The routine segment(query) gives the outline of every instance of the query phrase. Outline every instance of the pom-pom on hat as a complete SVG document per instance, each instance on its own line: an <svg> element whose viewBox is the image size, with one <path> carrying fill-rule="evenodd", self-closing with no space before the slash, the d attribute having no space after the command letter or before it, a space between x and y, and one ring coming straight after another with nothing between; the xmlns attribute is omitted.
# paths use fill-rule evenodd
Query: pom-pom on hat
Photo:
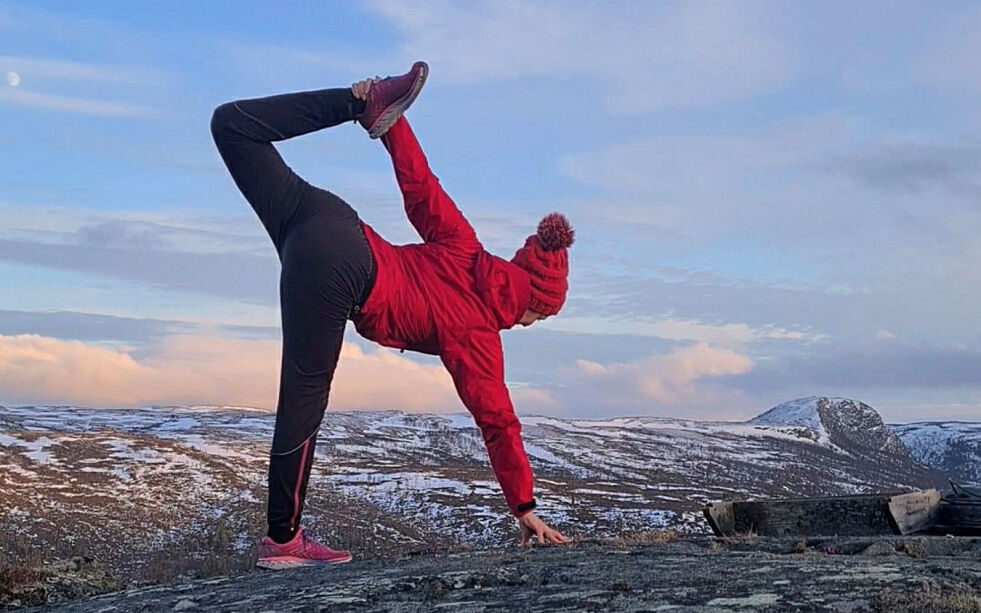
<svg viewBox="0 0 981 613"><path fill-rule="evenodd" d="M531 298L528 308L544 315L554 315L560 310L564 303L568 287L568 265L567 248L574 243L574 231L565 216L557 212L546 215L540 222L537 228L537 232L526 239L524 246L517 251L511 262L528 272L531 278Z"/></svg>

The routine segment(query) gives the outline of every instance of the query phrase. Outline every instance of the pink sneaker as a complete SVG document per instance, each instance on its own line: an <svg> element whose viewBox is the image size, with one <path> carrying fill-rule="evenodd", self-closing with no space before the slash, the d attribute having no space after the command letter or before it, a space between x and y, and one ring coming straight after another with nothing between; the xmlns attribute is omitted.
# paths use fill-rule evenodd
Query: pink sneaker
<svg viewBox="0 0 981 613"><path fill-rule="evenodd" d="M277 543L267 536L263 537L260 545L257 564L258 567L276 570L304 566L321 566L331 564L343 563L351 561L352 557L349 551L333 550L305 536L303 527L300 527L292 540L283 544Z"/></svg>
<svg viewBox="0 0 981 613"><path fill-rule="evenodd" d="M386 132L413 102L421 90L428 74L428 64L418 60L407 73L382 79L373 83L369 91L364 112L358 119L361 124L368 132L370 138L377 139Z"/></svg>

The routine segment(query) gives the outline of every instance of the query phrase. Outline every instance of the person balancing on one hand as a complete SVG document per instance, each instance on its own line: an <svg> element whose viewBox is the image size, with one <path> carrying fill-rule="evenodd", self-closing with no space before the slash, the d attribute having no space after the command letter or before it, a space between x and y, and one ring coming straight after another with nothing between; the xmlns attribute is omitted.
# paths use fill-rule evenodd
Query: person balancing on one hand
<svg viewBox="0 0 981 613"><path fill-rule="evenodd" d="M533 474L522 443L521 428L505 384L500 330L529 325L559 312L566 298L568 266L567 251L575 236L566 218L558 213L547 214L510 261L486 252L468 221L440 185L403 114L421 90L429 71L425 62L416 62L405 75L357 82L349 87L284 94L221 104L212 114L211 129L217 148L235 182L269 233L281 261L280 294L283 339L280 386L268 474L267 534L261 540L257 566L274 569L350 561L351 553L328 548L306 535L300 521L319 429L323 418L347 320L352 320L359 335L385 346L438 355L451 376L459 396L480 429L510 512L518 519L523 547L533 537L540 543L567 543L569 539L534 515ZM272 143L356 119L390 154L408 218L425 242L394 246L375 232L348 203L329 191L310 185L287 166Z"/></svg>

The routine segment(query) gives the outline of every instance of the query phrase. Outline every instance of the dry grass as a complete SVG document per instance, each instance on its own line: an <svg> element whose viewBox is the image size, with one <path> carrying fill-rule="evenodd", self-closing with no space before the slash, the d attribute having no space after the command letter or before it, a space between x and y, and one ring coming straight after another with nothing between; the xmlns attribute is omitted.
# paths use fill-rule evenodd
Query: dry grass
<svg viewBox="0 0 981 613"><path fill-rule="evenodd" d="M804 553L810 551L814 550L809 546L806 538L801 538L796 541L791 548L791 553Z"/></svg>
<svg viewBox="0 0 981 613"><path fill-rule="evenodd" d="M258 543L243 550L236 549L234 544L244 523L246 533L260 535L264 533L265 521L262 507L246 511L245 517L233 526L226 517L218 517L205 534L190 534L175 543L153 553L133 579L136 584L143 585L180 582L191 579L236 575L254 570Z"/></svg>
<svg viewBox="0 0 981 613"><path fill-rule="evenodd" d="M727 549L721 540L717 539L713 539L710 543L708 547L709 553L713 554L717 554L722 553L727 551Z"/></svg>
<svg viewBox="0 0 981 613"><path fill-rule="evenodd" d="M61 560L41 566L14 565L0 568L0 606L28 606L67 601L86 596L118 590L123 586L121 582L103 569L91 558L76 557L66 560Z"/></svg>
<svg viewBox="0 0 981 613"><path fill-rule="evenodd" d="M680 537L675 530L658 530L654 531L644 531L624 533L612 538L602 540L602 543L616 547L633 547L665 544L676 540Z"/></svg>
<svg viewBox="0 0 981 613"><path fill-rule="evenodd" d="M879 596L875 610L882 613L981 613L981 594L966 583L955 586L942 588L932 587L924 591L914 591L903 593L885 592Z"/></svg>
<svg viewBox="0 0 981 613"><path fill-rule="evenodd" d="M736 531L733 535L729 535L721 537L722 541L727 544L737 544L752 543L757 540L758 536L752 529L742 531Z"/></svg>
<svg viewBox="0 0 981 613"><path fill-rule="evenodd" d="M902 545L902 551L912 558L923 558L927 556L927 547L923 540L917 539L919 540L905 541Z"/></svg>
<svg viewBox="0 0 981 613"><path fill-rule="evenodd" d="M28 536L11 530L0 531L0 567L5 567L18 565L29 566L40 566L44 561L44 557L39 550L34 540Z"/></svg>
<svg viewBox="0 0 981 613"><path fill-rule="evenodd" d="M6 602L13 598L13 595L17 593L28 584L32 584L42 579L43 573L35 567L20 565L0 568L0 603Z"/></svg>

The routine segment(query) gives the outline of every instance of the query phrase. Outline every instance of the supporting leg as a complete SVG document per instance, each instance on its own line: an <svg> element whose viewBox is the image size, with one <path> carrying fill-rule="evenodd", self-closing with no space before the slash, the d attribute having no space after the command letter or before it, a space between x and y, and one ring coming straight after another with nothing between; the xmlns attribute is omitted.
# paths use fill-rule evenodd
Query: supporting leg
<svg viewBox="0 0 981 613"><path fill-rule="evenodd" d="M362 261L371 256L356 227L356 219L339 221L327 215L312 217L291 231L284 246L280 291L283 337L283 349L278 407L269 468L269 497L267 515L270 537L279 542L290 540L299 526L319 430L327 404L331 385L342 345L347 318L354 303L364 289L367 278L367 264ZM362 242L348 246L348 236L355 232ZM353 270L349 275L338 271Z"/></svg>

